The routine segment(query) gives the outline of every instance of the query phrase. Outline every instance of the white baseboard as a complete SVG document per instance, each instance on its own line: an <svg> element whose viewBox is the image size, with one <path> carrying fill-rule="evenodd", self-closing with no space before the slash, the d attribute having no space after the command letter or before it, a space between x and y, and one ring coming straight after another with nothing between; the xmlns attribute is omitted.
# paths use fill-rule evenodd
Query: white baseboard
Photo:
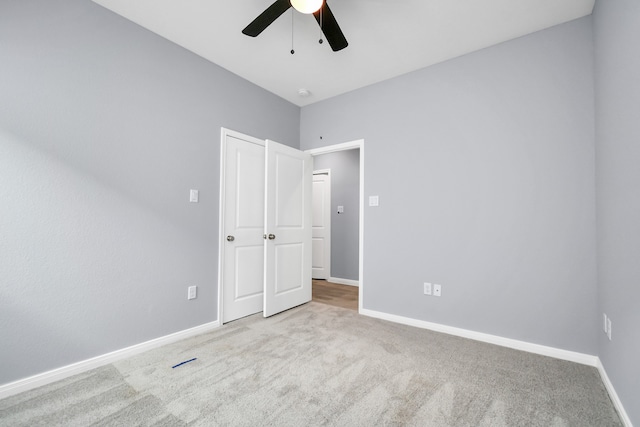
<svg viewBox="0 0 640 427"><path fill-rule="evenodd" d="M6 384L0 385L0 399L4 398L32 389L49 384L56 381L121 360L146 351L184 339L210 331L220 326L219 320L161 337L102 355L59 368Z"/></svg>
<svg viewBox="0 0 640 427"><path fill-rule="evenodd" d="M633 427L630 419L623 406L621 401L618 396L612 384L600 359L598 358L597 368L599 372L603 382L616 409L621 419L626 427Z"/></svg>
<svg viewBox="0 0 640 427"><path fill-rule="evenodd" d="M590 366L597 367L598 363L598 357L581 353L540 345L502 337L468 330L424 321L366 309L361 309L360 314L393 322L435 331L492 344L569 361Z"/></svg>
<svg viewBox="0 0 640 427"><path fill-rule="evenodd" d="M440 332L515 349L596 367L620 417L626 427L633 427L632 423L621 402L599 358L595 356L525 342L424 321L367 309L361 309L358 313L371 317L407 325ZM210 331L220 326L219 320L161 337L89 359L9 383L0 385L0 399L5 398L38 387L130 357L149 350ZM348 280L330 278L331 283L339 283L335 280Z"/></svg>
<svg viewBox="0 0 640 427"><path fill-rule="evenodd" d="M331 277L329 277L328 281L333 283L358 287L359 287L359 281L357 280L346 279Z"/></svg>
<svg viewBox="0 0 640 427"><path fill-rule="evenodd" d="M621 419L626 427L633 427L632 423L621 402L603 366L599 357L581 353L559 349L507 338L477 332L419 320L372 310L366 309L360 309L359 313L363 315L393 322L426 329L483 342L550 357L595 367L597 368L612 401Z"/></svg>

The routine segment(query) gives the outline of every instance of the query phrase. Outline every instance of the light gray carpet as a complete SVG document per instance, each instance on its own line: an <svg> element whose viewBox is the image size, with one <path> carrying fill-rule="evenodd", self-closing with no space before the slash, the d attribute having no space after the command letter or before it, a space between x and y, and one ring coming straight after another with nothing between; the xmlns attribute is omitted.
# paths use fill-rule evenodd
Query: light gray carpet
<svg viewBox="0 0 640 427"><path fill-rule="evenodd" d="M214 331L164 347L0 401L0 426L129 426L138 425L169 426L256 426L260 425L289 426L331 425L340 426L599 426L622 426L597 372L594 368L365 317L352 311L316 303L310 303L268 319L257 315L236 321ZM198 359L173 369L173 365L193 358Z"/></svg>

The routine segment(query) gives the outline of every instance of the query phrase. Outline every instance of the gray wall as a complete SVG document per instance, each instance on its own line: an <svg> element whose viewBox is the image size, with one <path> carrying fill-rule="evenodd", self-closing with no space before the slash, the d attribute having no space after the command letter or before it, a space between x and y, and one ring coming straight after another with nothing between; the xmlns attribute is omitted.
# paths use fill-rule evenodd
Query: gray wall
<svg viewBox="0 0 640 427"><path fill-rule="evenodd" d="M360 171L359 164L360 149L350 150L326 154L314 157L314 170L331 169L331 277L359 281L359 176ZM345 210L341 215L336 212L339 205L344 206Z"/></svg>
<svg viewBox="0 0 640 427"><path fill-rule="evenodd" d="M587 17L302 108L301 117L301 149L307 149L365 138L365 196L380 195L380 207L364 207L364 308L589 354L596 354L598 329L596 285L595 216L593 53L591 17ZM422 282L442 283L442 298L423 296Z"/></svg>
<svg viewBox="0 0 640 427"><path fill-rule="evenodd" d="M633 0L597 0L595 14L596 74L592 73L591 17L578 20L304 108L298 108L86 0L0 1L0 341L3 347L0 384L59 367L216 319L219 133L222 126L297 147L300 130L303 149L366 138L366 195L380 195L381 207L365 209L365 308L372 309L600 356L632 420L638 424L640 315L637 309L640 243L639 148L640 63L638 51L640 8ZM443 298L422 296L422 281L443 283ZM613 341L609 342L599 330L602 311L613 319ZM199 299L186 301L186 286L199 285ZM187 203L190 187L200 189L201 203ZM596 284L595 206L598 218L598 288ZM595 120L597 161L594 155L593 116Z"/></svg>
<svg viewBox="0 0 640 427"><path fill-rule="evenodd" d="M0 297L1 384L212 321L217 319L217 262L220 127L225 127L298 147L299 108L86 0L5 0L0 3ZM188 204L189 188L200 189L201 203ZM188 302L186 298L188 285L199 286L198 299Z"/></svg>
<svg viewBox="0 0 640 427"><path fill-rule="evenodd" d="M633 423L640 425L640 225L640 45L640 3L632 0L597 0L594 12L594 25L596 52L596 112L598 253L599 316L605 313L612 319L612 342L603 333L599 333L599 355L607 372Z"/></svg>

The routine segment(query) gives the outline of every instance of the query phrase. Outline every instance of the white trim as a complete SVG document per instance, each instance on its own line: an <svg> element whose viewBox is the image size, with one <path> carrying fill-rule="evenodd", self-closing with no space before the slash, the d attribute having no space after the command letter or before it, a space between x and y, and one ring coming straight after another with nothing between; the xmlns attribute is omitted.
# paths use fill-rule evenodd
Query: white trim
<svg viewBox="0 0 640 427"><path fill-rule="evenodd" d="M305 151L313 156L332 153L342 151L361 148L364 144L364 140L362 138L361 140L357 140L338 144L306 150Z"/></svg>
<svg viewBox="0 0 640 427"><path fill-rule="evenodd" d="M313 156L354 149L359 149L359 164L360 174L359 178L360 182L359 195L360 199L359 222L359 300L358 304L360 314L363 310L364 290L364 200L365 160L364 153L365 146L364 139L361 139L334 145L312 149L305 151Z"/></svg>
<svg viewBox="0 0 640 427"><path fill-rule="evenodd" d="M630 419L624 408L622 403L613 386L600 359L598 357L597 364L597 368L599 372L606 389L623 423L627 427L633 427Z"/></svg>
<svg viewBox="0 0 640 427"><path fill-rule="evenodd" d="M218 230L219 234L218 245L218 296L217 300L218 304L217 310L218 322L222 325L222 311L223 309L222 296L224 256L223 254L224 248L223 242L224 228L224 219L225 181L226 172L225 168L226 148L226 136L230 131L222 126L221 130L220 143L220 154L219 201L218 205L219 209L219 225Z"/></svg>
<svg viewBox="0 0 640 427"><path fill-rule="evenodd" d="M595 367L599 372L606 389L625 427L633 427L632 423L624 408L622 403L613 386L599 357L595 356L526 342L478 332L448 326L410 318L361 308L360 314L375 318L443 333L523 351Z"/></svg>
<svg viewBox="0 0 640 427"><path fill-rule="evenodd" d="M366 309L362 309L360 314L393 322L421 328L492 344L523 351L569 361L585 365L596 367L598 363L598 357L591 355L535 344L517 340L468 330L400 316Z"/></svg>
<svg viewBox="0 0 640 427"><path fill-rule="evenodd" d="M218 321L215 321L198 326L161 337L98 356L52 370L13 382L0 385L0 399L4 398L67 378L135 355L150 350L188 338L208 332L221 326Z"/></svg>
<svg viewBox="0 0 640 427"><path fill-rule="evenodd" d="M358 280L346 279L341 278L329 277L327 281L338 284L346 285L350 286L359 287L359 282Z"/></svg>

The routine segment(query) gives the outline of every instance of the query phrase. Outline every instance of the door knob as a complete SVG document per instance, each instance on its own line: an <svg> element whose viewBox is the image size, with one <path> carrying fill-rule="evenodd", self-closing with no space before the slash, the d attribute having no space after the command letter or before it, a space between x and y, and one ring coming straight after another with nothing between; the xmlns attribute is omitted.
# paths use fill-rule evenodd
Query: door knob
<svg viewBox="0 0 640 427"><path fill-rule="evenodd" d="M230 235L228 236L227 237L227 241L231 242L235 240L235 237L231 235Z"/></svg>
<svg viewBox="0 0 640 427"><path fill-rule="evenodd" d="M269 240L273 240L277 237L273 234L269 234L268 236Z"/></svg>

